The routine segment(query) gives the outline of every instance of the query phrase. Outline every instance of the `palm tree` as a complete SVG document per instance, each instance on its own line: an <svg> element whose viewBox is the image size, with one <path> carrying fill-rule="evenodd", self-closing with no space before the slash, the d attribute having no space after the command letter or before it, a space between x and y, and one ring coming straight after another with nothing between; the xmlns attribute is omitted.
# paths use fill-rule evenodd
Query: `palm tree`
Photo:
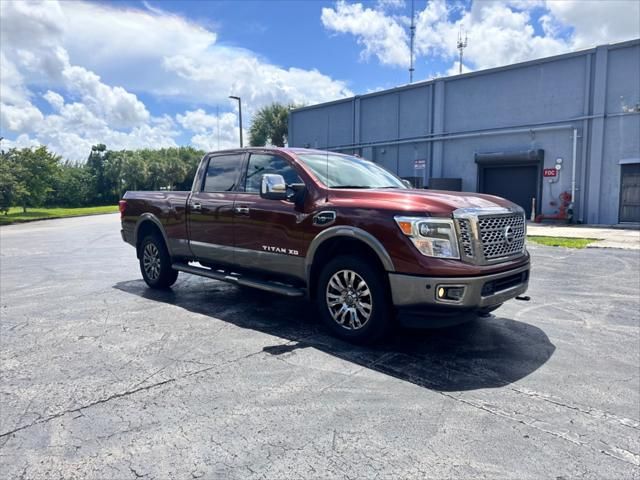
<svg viewBox="0 0 640 480"><path fill-rule="evenodd" d="M289 111L294 105L285 105L278 103L273 103L262 108L254 115L250 131L250 142L251 146L263 146L268 144L276 146L283 147L287 141L288 127L288 119Z"/></svg>

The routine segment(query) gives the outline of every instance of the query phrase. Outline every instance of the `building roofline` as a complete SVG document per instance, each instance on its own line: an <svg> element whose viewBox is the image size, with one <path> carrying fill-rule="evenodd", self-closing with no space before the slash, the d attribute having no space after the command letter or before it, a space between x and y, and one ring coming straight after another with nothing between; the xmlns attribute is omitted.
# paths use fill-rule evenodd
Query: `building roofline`
<svg viewBox="0 0 640 480"><path fill-rule="evenodd" d="M607 50L612 50L640 45L640 38L638 38L615 43L603 44L557 55L530 60L502 66L496 67L460 74L420 81L374 92L344 98L322 103L302 107L290 110L293 113L333 105L341 103L352 102L360 98L368 98L413 89L429 86L439 82L444 82L455 81L529 66L539 64L547 63L594 53L599 48L607 48Z"/></svg>

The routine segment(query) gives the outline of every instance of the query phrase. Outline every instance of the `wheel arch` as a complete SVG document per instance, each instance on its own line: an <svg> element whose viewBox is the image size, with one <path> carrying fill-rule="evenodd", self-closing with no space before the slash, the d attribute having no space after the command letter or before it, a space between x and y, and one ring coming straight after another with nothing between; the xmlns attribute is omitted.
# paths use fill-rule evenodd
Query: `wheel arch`
<svg viewBox="0 0 640 480"><path fill-rule="evenodd" d="M145 237L150 234L159 233L163 240L169 254L171 257L171 253L168 240L162 224L156 216L150 213L145 213L141 215L136 224L134 237L136 244L136 251L139 258L140 252L140 244Z"/></svg>
<svg viewBox="0 0 640 480"><path fill-rule="evenodd" d="M342 226L336 226L325 230L315 237L308 250L305 263L308 297L313 298L317 282L322 266L326 264L328 260L338 255L357 255L371 260L382 272L394 272L395 268L389 254L379 240L369 233L356 227Z"/></svg>

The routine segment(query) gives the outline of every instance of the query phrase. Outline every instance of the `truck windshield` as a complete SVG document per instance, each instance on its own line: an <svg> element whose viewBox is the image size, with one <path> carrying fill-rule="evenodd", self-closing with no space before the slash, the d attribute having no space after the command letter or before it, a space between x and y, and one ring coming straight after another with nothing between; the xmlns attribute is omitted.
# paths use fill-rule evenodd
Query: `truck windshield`
<svg viewBox="0 0 640 480"><path fill-rule="evenodd" d="M396 188L403 189L407 188L399 178L387 170L370 161L354 156L330 153L315 153L311 154L298 154L297 157L312 170L315 175L322 183L330 188L358 188L362 189L373 188Z"/></svg>

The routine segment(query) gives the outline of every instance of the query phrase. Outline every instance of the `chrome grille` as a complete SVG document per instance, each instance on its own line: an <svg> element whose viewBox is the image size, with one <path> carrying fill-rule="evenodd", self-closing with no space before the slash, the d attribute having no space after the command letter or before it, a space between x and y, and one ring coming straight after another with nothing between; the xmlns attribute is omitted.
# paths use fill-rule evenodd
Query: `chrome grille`
<svg viewBox="0 0 640 480"><path fill-rule="evenodd" d="M460 244L461 250L464 255L468 257L473 257L472 235L470 221L467 219L459 219L458 224L460 236Z"/></svg>
<svg viewBox="0 0 640 480"><path fill-rule="evenodd" d="M517 254L522 252L524 248L525 238L525 221L523 213L517 213L513 214L507 214L478 216L478 229L485 259L490 260ZM506 239L506 231L509 226L513 234L513 240L509 243Z"/></svg>

